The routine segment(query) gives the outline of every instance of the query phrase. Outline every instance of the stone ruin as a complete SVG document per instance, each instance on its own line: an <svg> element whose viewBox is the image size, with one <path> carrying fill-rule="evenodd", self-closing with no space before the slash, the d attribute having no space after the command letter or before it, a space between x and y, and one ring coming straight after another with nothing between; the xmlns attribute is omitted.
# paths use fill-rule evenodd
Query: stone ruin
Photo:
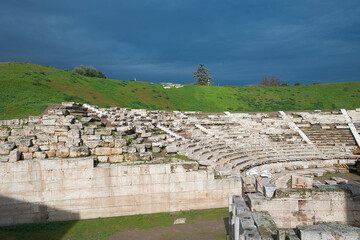
<svg viewBox="0 0 360 240"><path fill-rule="evenodd" d="M268 211L278 226L288 228L294 228L298 225L319 222L314 218L315 214L306 217L298 215L291 221L286 221L279 216L279 212L271 212L266 209L277 201L268 200L276 196L276 191L289 188L311 189L315 187L322 189L337 183L346 183L341 178L325 183L313 181L312 177L348 169L339 169L335 166L353 163L360 157L353 154L353 150L360 145L360 138L357 130L360 126L360 109L325 112L318 110L310 112L228 113L218 113L149 111L142 109L134 109L113 107L107 109L80 103L67 102L56 108L49 110L47 114L40 116L31 116L26 119L0 120L0 162L6 163L27 160L33 161L41 159L70 159L91 157L97 166L158 164L167 163L179 164L191 171L204 170L214 173L214 178L222 181L241 178L241 194L252 204L256 203L263 207L253 208L254 211ZM333 220L354 225L354 221L360 221L358 204L353 205L354 216L350 219L333 217ZM356 202L358 192L350 185L353 195L341 196ZM297 199L295 192L291 199ZM296 211L287 214L300 214ZM327 221L332 217L321 220Z"/></svg>

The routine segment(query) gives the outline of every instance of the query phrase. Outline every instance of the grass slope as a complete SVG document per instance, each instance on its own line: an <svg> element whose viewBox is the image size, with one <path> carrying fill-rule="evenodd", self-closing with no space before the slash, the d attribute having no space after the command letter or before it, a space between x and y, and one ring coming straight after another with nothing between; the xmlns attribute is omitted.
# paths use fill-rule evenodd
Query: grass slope
<svg viewBox="0 0 360 240"><path fill-rule="evenodd" d="M360 82L321 84L299 86L277 87L223 87L186 85L182 88L163 89L161 85L143 82L124 81L85 77L72 72L29 63L13 62L7 63L0 63L0 119L20 118L39 114L51 103L60 103L64 101L73 101L92 104L104 107L116 106L123 107L169 110L190 110L208 112L233 111L267 111L290 110L312 110L316 109L331 110L342 108L353 109L360 106Z"/></svg>
<svg viewBox="0 0 360 240"><path fill-rule="evenodd" d="M126 216L107 218L103 218L75 221L55 222L26 224L15 226L0 227L0 239L5 240L43 240L54 239L58 240L62 239L66 240L71 239L73 240L78 239L96 240L105 239L116 232L127 231L138 229L150 229L162 226L169 226L173 225L174 220L178 218L186 218L186 224L190 224L207 221L222 219L228 216L228 208L221 208L217 209L199 210L185 211L174 213L159 213L143 215ZM225 239L225 234L219 238L220 239Z"/></svg>

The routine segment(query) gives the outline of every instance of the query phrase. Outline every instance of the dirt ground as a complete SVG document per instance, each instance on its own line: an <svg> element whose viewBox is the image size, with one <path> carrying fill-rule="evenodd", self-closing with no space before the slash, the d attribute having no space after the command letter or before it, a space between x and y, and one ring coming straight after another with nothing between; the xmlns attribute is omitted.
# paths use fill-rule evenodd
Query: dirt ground
<svg viewBox="0 0 360 240"><path fill-rule="evenodd" d="M183 224L175 225L164 227L159 227L150 229L142 230L138 230L118 232L109 237L109 240L125 240L129 239L134 240L172 240L211 240L226 239L227 230L228 224L227 225L228 218L208 221L197 222L193 224Z"/></svg>

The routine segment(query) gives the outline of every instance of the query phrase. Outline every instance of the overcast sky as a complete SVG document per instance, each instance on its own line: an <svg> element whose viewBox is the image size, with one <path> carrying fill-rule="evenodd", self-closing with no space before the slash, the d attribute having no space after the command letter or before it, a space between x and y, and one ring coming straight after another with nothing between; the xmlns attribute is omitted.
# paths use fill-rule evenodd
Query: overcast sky
<svg viewBox="0 0 360 240"><path fill-rule="evenodd" d="M309 84L316 82L360 81L360 0L303 0L299 1L287 0L216 0L101 0L96 1L42 0L0 1L0 61L26 61L70 70L82 64L92 66L103 72L108 78L127 80L135 78L140 81L157 82L190 83L194 81L191 76L199 63L204 63L214 78L214 85L235 85L240 86L258 83L265 74L280 78L281 82Z"/></svg>

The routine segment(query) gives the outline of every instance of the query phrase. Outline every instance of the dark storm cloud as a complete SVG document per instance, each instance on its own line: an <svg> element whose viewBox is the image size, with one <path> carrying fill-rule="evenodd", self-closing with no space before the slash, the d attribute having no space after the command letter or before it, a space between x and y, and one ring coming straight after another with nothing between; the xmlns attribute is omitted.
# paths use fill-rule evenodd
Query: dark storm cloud
<svg viewBox="0 0 360 240"><path fill-rule="evenodd" d="M191 76L198 63L205 63L215 79L215 84L226 85L237 85L256 84L264 74L277 76L284 82L292 83L299 82L303 83L347 81L359 81L360 69L360 4L358 0L340 1L229 1L164 0L146 1L37 1L11 1L3 2L0 11L0 61L29 61L64 69L70 69L81 64L95 66L109 77L119 79L131 79L135 77L139 80L154 82L171 82L188 83L192 81Z"/></svg>

